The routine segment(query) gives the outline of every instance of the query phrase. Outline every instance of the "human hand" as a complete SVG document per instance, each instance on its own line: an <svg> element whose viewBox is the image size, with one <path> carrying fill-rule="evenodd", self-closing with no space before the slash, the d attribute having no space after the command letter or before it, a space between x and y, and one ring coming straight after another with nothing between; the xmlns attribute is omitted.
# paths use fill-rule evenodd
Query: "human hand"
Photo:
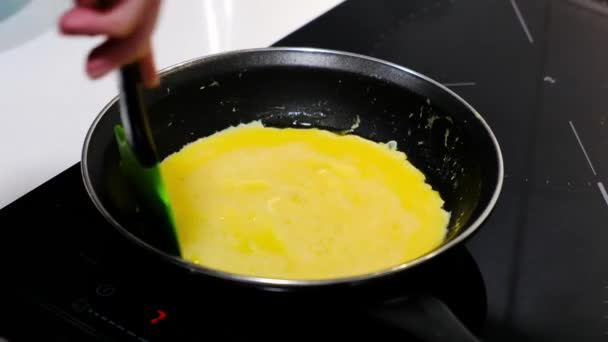
<svg viewBox="0 0 608 342"><path fill-rule="evenodd" d="M158 84L159 80L154 62L151 43L151 37L155 27L162 0L115 0L111 1L93 0L75 0L75 6L62 15L59 24L61 32L68 35L99 35L106 36L106 41L92 50L87 58L86 71L90 78L97 79L126 64L138 61L140 66L142 81L147 86L154 86ZM110 6L102 7L98 6L103 2L110 2Z"/></svg>

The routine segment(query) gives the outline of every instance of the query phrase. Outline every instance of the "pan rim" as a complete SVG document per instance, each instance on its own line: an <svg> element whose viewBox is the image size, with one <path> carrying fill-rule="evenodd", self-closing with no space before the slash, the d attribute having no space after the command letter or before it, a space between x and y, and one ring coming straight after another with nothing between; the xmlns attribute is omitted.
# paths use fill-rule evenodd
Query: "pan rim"
<svg viewBox="0 0 608 342"><path fill-rule="evenodd" d="M308 52L351 57L385 65L417 77L442 90L465 106L481 124L489 136L494 148L498 165L496 185L488 203L478 217L454 238L446 243L417 258L410 261L376 271L353 276L319 279L288 279L261 277L245 275L218 270L191 263L181 258L163 252L143 241L124 228L104 207L96 193L88 172L88 153L90 142L98 124L111 107L118 101L118 94L107 103L93 121L86 134L81 155L81 173L87 193L97 209L107 221L123 235L133 242L153 253L161 256L167 261L183 269L230 281L235 281L252 285L282 288L310 287L330 285L350 284L369 281L398 273L413 268L433 259L460 244L478 230L494 209L502 191L504 175L504 163L500 145L492 129L478 111L459 95L434 79L398 64L370 56L338 50L304 47L267 47L258 48L234 50L193 58L167 67L159 71L160 77L176 72L191 65L202 63L211 59L251 53L282 52Z"/></svg>

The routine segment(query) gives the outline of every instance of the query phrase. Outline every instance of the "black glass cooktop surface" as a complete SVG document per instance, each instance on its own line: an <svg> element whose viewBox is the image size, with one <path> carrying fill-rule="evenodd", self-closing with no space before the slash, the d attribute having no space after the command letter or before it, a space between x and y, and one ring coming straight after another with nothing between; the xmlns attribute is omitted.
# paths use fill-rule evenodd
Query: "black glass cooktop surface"
<svg viewBox="0 0 608 342"><path fill-rule="evenodd" d="M608 229L608 156L605 149L608 145L608 47L603 43L608 33L608 7L600 0L385 0L381 1L349 0L279 42L276 46L307 46L335 49L370 55L409 67L447 85L478 109L491 126L501 144L506 170L503 192L493 215L473 238L429 274L428 283L446 285L433 288L460 314L487 341L602 341L608 338ZM91 205L80 179L79 164L75 166L0 211L0 251L2 270L0 281L0 335L12 341L50 340L63 341L109 340L114 341L203 340L207 337L249 338L254 335L279 339L295 336L314 338L367 336L382 340L404 339L400 332L368 318L367 312L323 306L279 308L221 295L221 289L206 288L207 304L195 303L161 270L125 267L124 261L135 257ZM453 277L453 282L438 281L449 269L459 269L469 276Z"/></svg>
<svg viewBox="0 0 608 342"><path fill-rule="evenodd" d="M314 295L306 298L308 303L289 294L266 294L233 288L211 282L191 284L180 281L189 277L175 274L139 255L111 228L90 204L85 190L80 185L80 171L77 164L53 179L37 191L21 199L2 211L1 220L13 220L15 227L7 230L2 251L4 275L1 294L0 333L11 341L55 340L60 341L199 341L207 339L249 339L258 337L273 341L282 341L295 333L300 338L382 337L387 340L403 339L409 335L378 320L379 315L395 316L399 306L411 299L411 281L399 280L377 287L367 293L377 293L377 298L356 299L351 303ZM475 331L482 326L485 315L485 290L479 269L466 249L456 249L419 277L420 286L442 299ZM46 203L38 208L35 214L27 212L39 203L42 194Z"/></svg>

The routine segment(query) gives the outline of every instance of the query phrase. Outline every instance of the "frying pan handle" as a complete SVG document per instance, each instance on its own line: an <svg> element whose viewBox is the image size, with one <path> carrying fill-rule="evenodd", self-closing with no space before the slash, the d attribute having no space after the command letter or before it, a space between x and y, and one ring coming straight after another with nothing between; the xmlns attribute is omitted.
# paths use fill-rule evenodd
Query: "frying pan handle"
<svg viewBox="0 0 608 342"><path fill-rule="evenodd" d="M411 335L426 342L481 342L454 314L443 302L433 296L426 294L422 294L405 299L398 305L393 305L389 304L373 310L372 314L375 318L392 327L402 330Z"/></svg>

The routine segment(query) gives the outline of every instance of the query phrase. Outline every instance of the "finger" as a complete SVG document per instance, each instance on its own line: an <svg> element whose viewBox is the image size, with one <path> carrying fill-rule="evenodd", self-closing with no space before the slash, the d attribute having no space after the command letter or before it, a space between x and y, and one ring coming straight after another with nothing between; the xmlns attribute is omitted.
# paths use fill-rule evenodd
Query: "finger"
<svg viewBox="0 0 608 342"><path fill-rule="evenodd" d="M143 84L148 87L154 87L159 85L160 81L151 49L148 47L144 47L143 57L138 53L131 52L127 55L121 45L124 43L116 41L108 41L93 51L87 63L87 73L90 77L95 79L103 76L114 69L122 65L133 62L139 61L140 65L140 72Z"/></svg>
<svg viewBox="0 0 608 342"><path fill-rule="evenodd" d="M160 79L157 72L153 55L151 47L147 53L140 61L140 71L144 85L148 87L157 87L160 83Z"/></svg>
<svg viewBox="0 0 608 342"><path fill-rule="evenodd" d="M143 36L147 37L146 46L146 52L140 62L140 71L144 84L149 87L154 87L160 85L160 79L157 73L154 57L151 39L150 36L155 27L160 8L160 1L154 1L152 4L151 13L145 17L140 29Z"/></svg>
<svg viewBox="0 0 608 342"><path fill-rule="evenodd" d="M107 35L113 38L124 38L132 34L145 16L157 15L149 11L154 11L159 0L134 0L124 1L117 2L110 11L101 11L95 8L81 6L73 8L64 14L60 20L60 27L62 32L66 34L78 34L93 35L100 34Z"/></svg>
<svg viewBox="0 0 608 342"><path fill-rule="evenodd" d="M131 40L110 39L94 49L88 57L86 70L90 77L94 79L104 76L111 71L121 66L135 61L143 55L141 46L135 46L130 42Z"/></svg>
<svg viewBox="0 0 608 342"><path fill-rule="evenodd" d="M133 62L140 58L144 55L143 47L141 43L137 47L131 39L110 39L94 49L88 58L86 71L90 77L95 79L103 76L114 69L126 64Z"/></svg>
<svg viewBox="0 0 608 342"><path fill-rule="evenodd" d="M74 1L76 6L87 7L96 7L97 5L97 0L76 0Z"/></svg>
<svg viewBox="0 0 608 342"><path fill-rule="evenodd" d="M152 13L146 17L136 31L129 37L125 39L110 39L106 42L92 51L89 57L87 65L87 73L93 78L97 78L102 76L113 69L134 61L137 59L142 58L151 53L151 49L150 36L155 27L156 19L160 4L160 1L150 0L145 0L151 3L156 3ZM151 57L146 63L146 70L154 66ZM153 78L149 81L154 81Z"/></svg>

